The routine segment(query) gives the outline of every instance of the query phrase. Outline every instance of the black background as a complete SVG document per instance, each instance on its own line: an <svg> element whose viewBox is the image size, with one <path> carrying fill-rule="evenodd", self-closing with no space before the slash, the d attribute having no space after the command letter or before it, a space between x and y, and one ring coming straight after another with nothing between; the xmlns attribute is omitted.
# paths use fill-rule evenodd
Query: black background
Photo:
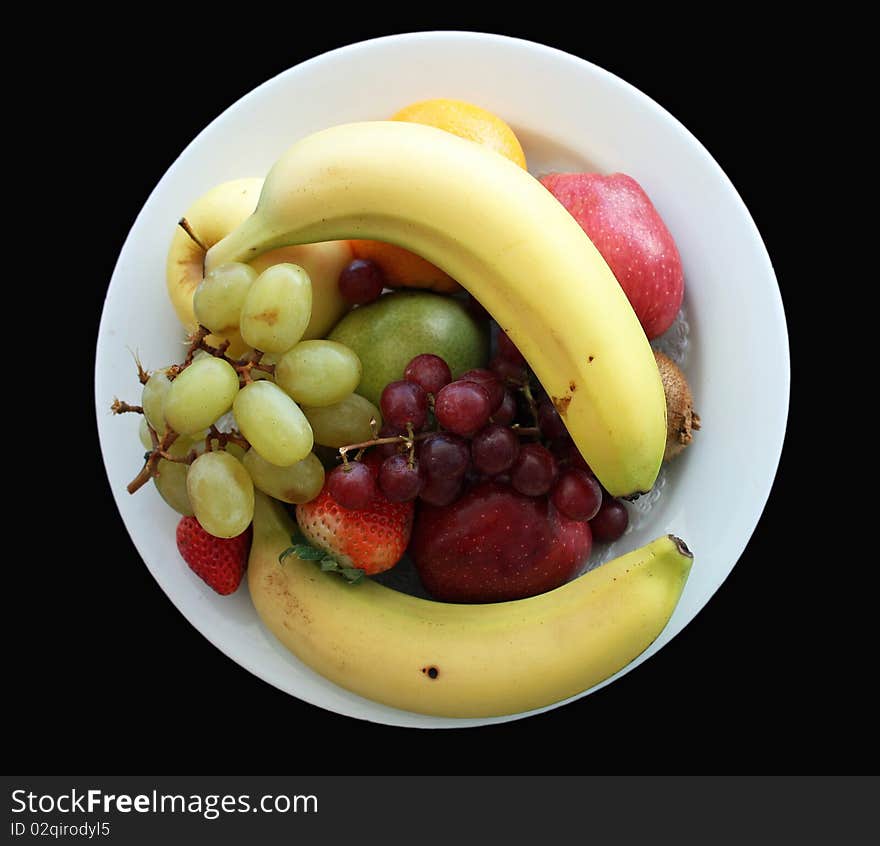
<svg viewBox="0 0 880 846"><path fill-rule="evenodd" d="M82 21L50 58L62 72L56 86L37 88L46 112L27 125L30 141L52 148L61 134L65 147L40 190L73 192L84 213L54 239L69 236L70 307L82 311L66 336L81 347L81 375L55 370L53 390L70 390L62 438L53 420L45 437L54 459L39 471L38 493L51 483L54 507L28 509L39 522L27 527L30 553L12 569L5 614L15 638L6 664L9 764L31 770L104 769L308 769L314 772L518 772L813 771L862 760L864 695L827 639L845 615L835 587L822 584L822 556L811 555L822 528L791 507L803 495L805 455L799 427L798 317L804 297L793 216L799 213L798 171L811 121L803 102L814 81L811 57L782 27L741 27L729 20L680 22L668 15L573 22L534 10L527 16L392 18L384 26L372 7L355 14L325 10L331 20L303 23L293 12L267 24L244 20L214 29L204 15L169 14L100 32ZM86 373L91 373L103 295L126 234L151 189L187 143L216 115L265 79L310 56L364 38L421 29L472 29L540 40L593 61L643 90L684 123L705 145L737 187L758 225L775 266L789 321L793 362L792 401L787 441L771 499L742 559L713 599L684 632L640 668L594 695L543 715L493 727L442 732L396 729L338 716L295 700L252 676L214 648L172 606L140 560L115 509L102 467Z"/></svg>

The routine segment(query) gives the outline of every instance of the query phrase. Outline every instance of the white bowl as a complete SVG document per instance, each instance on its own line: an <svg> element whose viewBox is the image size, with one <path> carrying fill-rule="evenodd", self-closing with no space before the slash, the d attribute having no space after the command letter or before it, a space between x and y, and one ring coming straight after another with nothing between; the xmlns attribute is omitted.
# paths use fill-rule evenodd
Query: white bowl
<svg viewBox="0 0 880 846"><path fill-rule="evenodd" d="M782 447L788 408L789 362L785 317L772 266L758 231L734 187L701 144L667 112L632 86L586 61L536 43L489 34L440 32L397 35L348 46L295 66L254 90L213 121L182 153L151 194L127 237L108 290L97 345L96 404L100 438L110 485L129 534L155 579L187 619L224 653L262 679L303 700L341 714L399 726L460 727L512 720L523 715L486 719L437 718L396 710L351 694L304 666L261 626L245 586L232 598L218 597L183 565L175 546L176 516L149 485L131 497L125 487L140 467L136 414L112 417L106 413L112 398L139 395L129 349L136 349L148 369L180 359L182 332L164 290L164 262L177 219L196 197L223 180L263 174L295 139L335 123L388 117L408 102L439 96L471 100L499 114L511 124L525 147L531 170L591 170L628 173L644 187L674 235L684 262L690 341L686 370L704 426L690 448L671 465L660 501L625 539L627 550L668 531L683 537L695 554L695 563L678 608L657 642L620 674L631 670L662 647L698 613L733 568L756 525L770 491Z"/></svg>

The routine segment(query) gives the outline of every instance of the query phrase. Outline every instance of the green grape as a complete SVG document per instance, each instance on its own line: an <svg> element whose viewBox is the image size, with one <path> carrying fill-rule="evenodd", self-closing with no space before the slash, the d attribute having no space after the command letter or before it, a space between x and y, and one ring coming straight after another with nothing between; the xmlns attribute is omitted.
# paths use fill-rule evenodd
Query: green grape
<svg viewBox="0 0 880 846"><path fill-rule="evenodd" d="M202 453L190 466L186 481L187 491L196 519L208 533L217 537L228 538L241 534L252 521L254 510L254 489L250 476L245 468L236 458L224 451Z"/></svg>
<svg viewBox="0 0 880 846"><path fill-rule="evenodd" d="M341 343L325 340L309 340L301 342L280 357L276 365L275 382L297 402L309 406L328 406L340 402L354 391L361 379L362 367L360 360L355 352Z"/></svg>
<svg viewBox="0 0 880 846"><path fill-rule="evenodd" d="M173 380L165 402L165 419L174 431L183 434L193 434L207 428L231 408L239 388L239 377L232 365L222 358L205 356L195 360Z"/></svg>
<svg viewBox="0 0 880 846"><path fill-rule="evenodd" d="M152 438L150 434L149 425L145 415L141 415L139 426L139 439L145 449L152 450L153 448Z"/></svg>
<svg viewBox="0 0 880 846"><path fill-rule="evenodd" d="M312 298L312 288L309 276L301 267L287 262L268 267L251 285L245 298L241 313L240 330L242 338L249 346L265 352L282 353L294 346L303 335L311 318Z"/></svg>
<svg viewBox="0 0 880 846"><path fill-rule="evenodd" d="M165 405L172 384L164 370L158 370L153 372L144 386L141 403L147 421L161 439L166 430Z"/></svg>
<svg viewBox="0 0 880 846"><path fill-rule="evenodd" d="M276 499L292 504L302 504L315 498L321 491L324 481L324 469L318 458L312 452L302 460L288 467L278 467L266 461L252 448L245 453L242 462L249 473L256 488Z"/></svg>
<svg viewBox="0 0 880 846"><path fill-rule="evenodd" d="M231 442L227 442L226 446L222 448L237 459L240 460L244 457L246 450L237 444ZM207 438L207 433L205 433L196 448L200 454L208 450L205 446L205 441ZM220 443L218 438L210 438L210 450L216 451L220 449Z"/></svg>
<svg viewBox="0 0 880 846"><path fill-rule="evenodd" d="M247 453L246 449L235 443L228 442L225 448L227 452L238 460L241 461Z"/></svg>
<svg viewBox="0 0 880 846"><path fill-rule="evenodd" d="M255 380L269 380L274 381L275 379L274 375L270 372L260 369L262 364L272 365L277 363L277 356L270 353L264 353L260 359L260 363L251 370L251 378Z"/></svg>
<svg viewBox="0 0 880 846"><path fill-rule="evenodd" d="M194 312L198 322L216 334L227 336L238 330L241 312L248 290L257 276L257 272L247 264L232 262L219 266L210 272L200 283L194 292L193 301Z"/></svg>
<svg viewBox="0 0 880 846"><path fill-rule="evenodd" d="M157 469L159 474L153 477L154 484L162 497L169 506L182 515L189 516L193 514L193 509L189 499L187 488L187 477L189 468L187 464L160 459ZM184 457L198 444L191 439L180 435L166 452L175 457Z"/></svg>
<svg viewBox="0 0 880 846"><path fill-rule="evenodd" d="M266 461L281 467L287 467L303 459L311 452L313 444L313 434L307 419L296 403L277 385L268 381L256 381L245 386L234 399L233 411L239 429L252 446Z"/></svg>
<svg viewBox="0 0 880 846"><path fill-rule="evenodd" d="M353 393L340 402L333 405L320 407L303 407L303 411L313 430L315 442L321 445L336 448L369 440L372 436L370 421L374 417L379 428L382 422L379 410L365 398Z"/></svg>

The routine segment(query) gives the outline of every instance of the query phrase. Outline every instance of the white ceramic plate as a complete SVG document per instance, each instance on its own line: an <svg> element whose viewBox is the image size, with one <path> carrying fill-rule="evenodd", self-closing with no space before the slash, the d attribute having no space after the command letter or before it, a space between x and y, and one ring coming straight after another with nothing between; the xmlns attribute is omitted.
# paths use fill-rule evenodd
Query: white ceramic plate
<svg viewBox="0 0 880 846"><path fill-rule="evenodd" d="M751 217L730 181L700 143L674 118L637 89L586 61L536 43L487 34L443 32L398 35L348 46L295 66L251 92L212 122L182 153L150 195L125 242L108 290L97 346L95 397L100 438L109 481L123 520L140 554L163 590L192 624L224 653L259 677L294 696L335 712L397 726L461 727L516 719L445 719L399 711L359 697L323 679L279 645L260 623L244 586L233 598L218 597L183 565L175 546L176 517L150 485L131 497L125 487L141 466L136 414L112 418L106 410L113 397L134 397L138 390L129 349L136 349L148 369L180 358L182 333L165 293L165 256L177 219L196 197L223 180L263 174L294 140L332 124L387 117L411 101L440 96L474 101L504 117L521 137L532 171L569 170L625 171L642 184L673 233L684 261L691 344L686 369L704 426L692 446L671 466L662 497L638 529L625 536L630 549L668 531L683 537L695 553L695 564L678 608L657 642L622 672L628 672L667 643L700 611L734 566L755 527L768 496L780 456L788 410L789 364L786 326L780 295L769 257Z"/></svg>

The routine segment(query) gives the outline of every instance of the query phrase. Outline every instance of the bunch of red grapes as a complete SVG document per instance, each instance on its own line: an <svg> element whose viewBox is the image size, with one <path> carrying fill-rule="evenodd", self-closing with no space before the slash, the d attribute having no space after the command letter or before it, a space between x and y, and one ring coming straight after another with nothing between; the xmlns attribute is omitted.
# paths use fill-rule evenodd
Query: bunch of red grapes
<svg viewBox="0 0 880 846"><path fill-rule="evenodd" d="M341 506L352 509L366 508L379 491L391 502L421 501L433 506L450 506L475 482L490 478L528 497L549 496L555 507L571 520L589 521L595 541L613 541L621 536L629 524L625 505L604 490L572 441L554 405L535 382L521 353L504 333L498 332L498 353L487 368L470 370L454 381L446 361L433 354L417 355L405 368L404 379L390 383L383 390L380 402L384 422L367 463L347 460L328 474L328 491Z"/></svg>

